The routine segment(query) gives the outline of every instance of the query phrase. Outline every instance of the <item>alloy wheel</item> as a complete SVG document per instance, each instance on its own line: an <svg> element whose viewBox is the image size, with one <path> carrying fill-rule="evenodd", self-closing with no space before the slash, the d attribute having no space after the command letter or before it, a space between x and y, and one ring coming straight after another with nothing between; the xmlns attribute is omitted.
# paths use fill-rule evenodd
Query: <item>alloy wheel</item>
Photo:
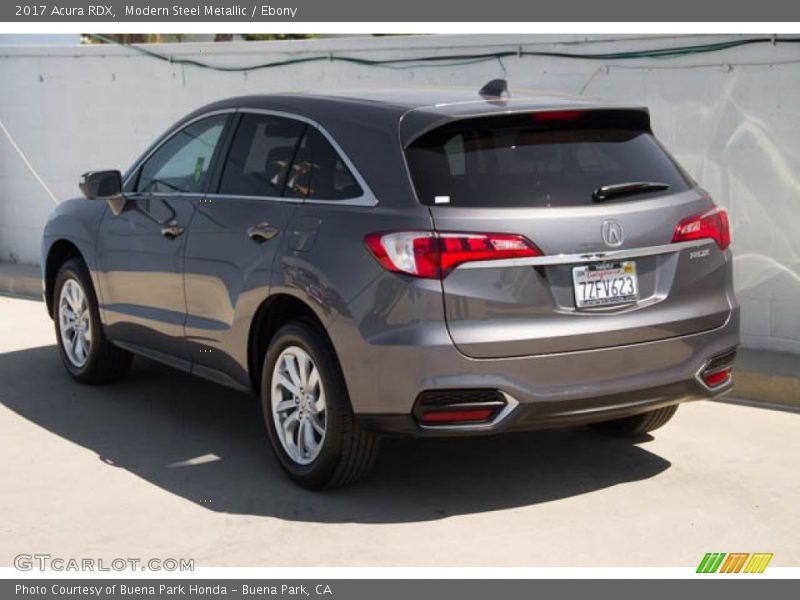
<svg viewBox="0 0 800 600"><path fill-rule="evenodd" d="M79 282L74 279L68 279L61 288L58 313L62 347L67 358L74 367L81 368L86 364L91 350L92 340L92 330L88 304L85 292Z"/></svg>
<svg viewBox="0 0 800 600"><path fill-rule="evenodd" d="M322 448L326 432L326 407L325 392L319 369L307 351L297 346L289 346L282 351L273 367L271 390L271 405L273 421L280 443L292 461L300 465L308 465L316 459Z"/></svg>

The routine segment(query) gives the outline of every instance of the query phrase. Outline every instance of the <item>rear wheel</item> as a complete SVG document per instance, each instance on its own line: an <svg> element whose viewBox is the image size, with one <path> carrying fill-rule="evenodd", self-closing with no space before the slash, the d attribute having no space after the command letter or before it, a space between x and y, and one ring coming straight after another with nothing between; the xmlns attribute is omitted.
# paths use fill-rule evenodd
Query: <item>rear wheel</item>
<svg viewBox="0 0 800 600"><path fill-rule="evenodd" d="M623 437L643 434L658 429L667 423L677 411L677 404L675 404L645 413L624 418L590 424L589 427L598 432L607 435L619 437Z"/></svg>
<svg viewBox="0 0 800 600"><path fill-rule="evenodd" d="M270 442L282 468L296 483L311 489L335 488L352 483L366 475L372 467L377 455L379 438L374 434L364 430L356 423L341 370L330 344L316 327L304 321L293 321L280 329L275 335L268 348L263 365L261 395L262 405Z"/></svg>
<svg viewBox="0 0 800 600"><path fill-rule="evenodd" d="M56 276L53 299L55 328L60 354L65 367L73 378L83 383L93 384L108 383L125 376L131 365L134 355L111 344L106 337L100 321L98 306L88 269L80 258L72 258L63 264Z"/></svg>

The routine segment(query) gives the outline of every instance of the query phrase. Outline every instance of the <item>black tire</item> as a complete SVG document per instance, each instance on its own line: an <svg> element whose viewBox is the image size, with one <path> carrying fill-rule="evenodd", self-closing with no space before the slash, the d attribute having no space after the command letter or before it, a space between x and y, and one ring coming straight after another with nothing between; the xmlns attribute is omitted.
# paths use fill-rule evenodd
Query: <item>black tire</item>
<svg viewBox="0 0 800 600"><path fill-rule="evenodd" d="M119 380L130 370L134 354L115 346L106 338L99 315L97 299L87 267L80 258L71 258L63 264L57 274L54 285L52 303L54 321L59 353L66 369L75 380L87 384L104 384ZM59 321L60 300L62 288L70 280L77 281L85 295L91 331L91 343L85 363L79 366L73 363L67 355Z"/></svg>
<svg viewBox="0 0 800 600"><path fill-rule="evenodd" d="M276 332L267 350L263 365L261 383L261 402L270 443L281 467L294 482L306 488L315 490L336 488L351 484L367 475L375 463L380 441L377 435L361 428L355 420L345 382L335 352L322 332L313 324L297 320L287 324ZM310 464L300 464L291 458L278 437L271 402L272 376L275 365L282 352L292 346L299 347L310 356L319 373L321 383L325 391L325 432L318 455Z"/></svg>
<svg viewBox="0 0 800 600"><path fill-rule="evenodd" d="M602 434L617 437L623 437L639 435L658 429L667 423L677 411L678 405L674 404L641 414L631 416L618 419L590 424L590 428Z"/></svg>

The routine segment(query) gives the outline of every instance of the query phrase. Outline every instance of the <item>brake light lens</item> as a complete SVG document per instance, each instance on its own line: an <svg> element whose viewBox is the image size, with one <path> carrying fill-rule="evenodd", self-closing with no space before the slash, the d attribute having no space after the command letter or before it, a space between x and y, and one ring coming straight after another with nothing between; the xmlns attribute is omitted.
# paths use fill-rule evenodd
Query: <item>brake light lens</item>
<svg viewBox="0 0 800 600"><path fill-rule="evenodd" d="M678 242L709 238L715 241L720 250L725 250L730 244L730 233L728 217L726 211L720 208L716 208L708 212L683 219L677 226L672 239L673 243Z"/></svg>
<svg viewBox="0 0 800 600"><path fill-rule="evenodd" d="M534 121L541 122L566 121L579 119L587 114L587 111L581 110L561 110L559 111L547 111L531 113L531 117Z"/></svg>
<svg viewBox="0 0 800 600"><path fill-rule="evenodd" d="M541 256L542 252L524 236L512 234L411 231L381 232L368 235L365 239L366 246L382 266L388 270L422 278L442 279L459 265L469 262Z"/></svg>

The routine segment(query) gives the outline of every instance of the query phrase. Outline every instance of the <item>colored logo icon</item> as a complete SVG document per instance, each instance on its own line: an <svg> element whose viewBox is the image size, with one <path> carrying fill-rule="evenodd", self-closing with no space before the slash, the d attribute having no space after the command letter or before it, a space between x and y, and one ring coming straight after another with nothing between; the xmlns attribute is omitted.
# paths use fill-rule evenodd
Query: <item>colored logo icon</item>
<svg viewBox="0 0 800 600"><path fill-rule="evenodd" d="M773 557L773 553L706 553L696 570L697 573L763 573Z"/></svg>

